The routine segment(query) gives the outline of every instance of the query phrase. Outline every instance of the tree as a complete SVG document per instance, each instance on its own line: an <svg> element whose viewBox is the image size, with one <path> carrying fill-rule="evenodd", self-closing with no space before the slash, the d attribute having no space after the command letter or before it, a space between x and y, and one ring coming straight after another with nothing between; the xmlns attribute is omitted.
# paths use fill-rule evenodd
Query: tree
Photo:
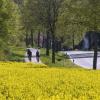
<svg viewBox="0 0 100 100"><path fill-rule="evenodd" d="M26 11L28 10L26 18L28 15L28 18L26 19L31 20L27 22L31 22L31 25L25 23L25 25L28 25L29 29L33 24L32 20L35 19L35 22L33 22L37 24L36 25L41 27L42 29L46 30L47 39L46 54L49 55L49 50L50 36L52 40L52 62L55 63L55 38L56 24L58 17L59 13L59 9L62 2L62 0L33 0L35 1L30 0L27 2L27 6L25 11Z"/></svg>
<svg viewBox="0 0 100 100"><path fill-rule="evenodd" d="M89 0L89 4L90 4L89 8L91 8L90 14L92 15L89 21L91 22L91 26L93 26L89 28L93 28L91 29L95 32L98 32L100 29L100 16L99 18L100 14L99 11L100 13L100 1L96 0ZM97 41L97 37L95 33L94 40L95 38L94 49L94 54L93 65L93 69L96 70L97 64L97 58L98 52ZM91 21L92 19L92 23Z"/></svg>
<svg viewBox="0 0 100 100"><path fill-rule="evenodd" d="M47 36L47 55L49 55L49 43L50 37L51 35L52 43L52 63L55 63L55 39L56 25L58 18L60 6L63 1L64 0L38 0L38 3L37 4L39 9L37 10L39 10L38 13L38 17L37 18L39 19L37 19L40 23L41 24L43 25L46 30Z"/></svg>
<svg viewBox="0 0 100 100"><path fill-rule="evenodd" d="M80 0L76 0L75 2L73 1L76 5L77 3L81 6L79 7L80 6L76 7L79 8L76 10L80 11L78 10L82 11L79 13L81 17L81 19L82 19L80 24L83 26L85 26L87 29L87 31L94 31L92 32L97 33L99 30L100 32L100 16L99 18L100 14L99 11L100 13L100 1L96 0L86 0L88 1ZM97 61L97 52L98 48L97 47L97 43L96 34L94 36L95 40L94 47L94 56L93 65L93 69L96 69Z"/></svg>
<svg viewBox="0 0 100 100"><path fill-rule="evenodd" d="M12 0L0 0L0 45L1 51L0 49L1 56L3 53L6 59L8 55L11 54L10 50L11 46L15 46L21 43L19 43L20 39L19 40L20 32L20 23L19 19L20 19L18 11L17 6ZM2 58L4 57L0 58L0 61Z"/></svg>
<svg viewBox="0 0 100 100"><path fill-rule="evenodd" d="M63 38L64 41L63 41L62 45L65 46L73 48L71 47L73 47L73 43L77 43L81 40L82 36L81 33L84 32L85 28L86 27L84 27L79 23L81 23L81 19L82 19L80 15L81 11L80 12L80 8L77 8L76 1L71 2L73 1L71 0L72 1L68 0L64 0L64 1L60 9L60 13L59 15L61 16L58 16L57 28L56 32L57 30L57 34L59 38ZM76 39L73 39L74 36Z"/></svg>
<svg viewBox="0 0 100 100"><path fill-rule="evenodd" d="M86 19L85 22L88 23L87 26L89 31L93 31L95 33L98 33L96 32L100 31L100 16L99 18L100 14L99 11L100 13L100 1L96 0L88 0L87 2L87 6L82 10L85 12L82 12L83 18ZM93 69L96 69L97 61L97 50L98 52L97 43L97 38L96 34L94 36L95 40L94 47L94 54L93 65Z"/></svg>

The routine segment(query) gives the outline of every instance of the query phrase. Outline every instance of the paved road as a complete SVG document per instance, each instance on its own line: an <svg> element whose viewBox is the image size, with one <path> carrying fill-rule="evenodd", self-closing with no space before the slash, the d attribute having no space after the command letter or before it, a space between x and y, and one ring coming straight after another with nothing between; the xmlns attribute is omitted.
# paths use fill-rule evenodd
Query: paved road
<svg viewBox="0 0 100 100"><path fill-rule="evenodd" d="M38 63L36 59L36 53L37 49L31 48L27 48L29 49L30 49L30 50L32 53L32 61L30 62ZM29 62L29 60L27 56L27 52L26 51L25 58L25 62ZM41 62L42 61L38 62L41 63Z"/></svg>
<svg viewBox="0 0 100 100"><path fill-rule="evenodd" d="M70 57L72 62L73 62L73 59L75 64L83 67L89 69L93 69L93 54L94 56L93 51L66 51L65 53L64 51L65 55L67 53L68 56ZM97 69L100 69L100 52L98 52L98 58L97 65Z"/></svg>

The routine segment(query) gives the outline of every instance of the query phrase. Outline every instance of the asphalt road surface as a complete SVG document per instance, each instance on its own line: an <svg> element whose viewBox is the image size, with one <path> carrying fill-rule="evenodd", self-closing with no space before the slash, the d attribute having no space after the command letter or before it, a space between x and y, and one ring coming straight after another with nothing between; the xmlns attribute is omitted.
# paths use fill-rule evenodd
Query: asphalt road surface
<svg viewBox="0 0 100 100"><path fill-rule="evenodd" d="M36 53L37 49L32 48L26 48L31 50L30 51L32 52L32 57L31 62L37 63L41 63L41 61L37 62L36 57ZM25 58L25 62L30 62L27 55L27 51L26 50Z"/></svg>
<svg viewBox="0 0 100 100"><path fill-rule="evenodd" d="M93 60L94 52L92 51L65 51L67 52L63 52L68 55L71 61L75 63L75 64L80 66L84 68L91 69L93 69ZM100 69L100 52L98 52L97 66L97 69Z"/></svg>

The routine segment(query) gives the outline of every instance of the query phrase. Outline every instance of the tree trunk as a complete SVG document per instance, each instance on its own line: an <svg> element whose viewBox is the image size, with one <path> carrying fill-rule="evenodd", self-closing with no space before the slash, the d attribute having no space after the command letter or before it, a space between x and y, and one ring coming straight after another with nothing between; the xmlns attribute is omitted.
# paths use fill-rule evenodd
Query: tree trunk
<svg viewBox="0 0 100 100"><path fill-rule="evenodd" d="M93 64L93 69L96 70L97 66L97 57L98 53L96 48L94 51L94 55Z"/></svg>
<svg viewBox="0 0 100 100"><path fill-rule="evenodd" d="M28 47L28 34L26 34L25 43L26 43L26 47Z"/></svg>
<svg viewBox="0 0 100 100"><path fill-rule="evenodd" d="M55 63L55 35L53 33L52 38L52 63Z"/></svg>
<svg viewBox="0 0 100 100"><path fill-rule="evenodd" d="M34 46L33 39L33 31L31 29L31 46L33 47Z"/></svg>
<svg viewBox="0 0 100 100"><path fill-rule="evenodd" d="M45 38L43 34L43 36L42 47L43 48L46 46L44 45L45 43Z"/></svg>
<svg viewBox="0 0 100 100"><path fill-rule="evenodd" d="M61 51L61 41L59 41L58 44L58 50Z"/></svg>
<svg viewBox="0 0 100 100"><path fill-rule="evenodd" d="M93 65L93 69L96 70L97 66L97 57L98 53L97 46L97 37L95 33L94 40L95 40L94 43L94 52Z"/></svg>
<svg viewBox="0 0 100 100"><path fill-rule="evenodd" d="M75 45L74 36L74 32L73 34L73 51L74 49Z"/></svg>
<svg viewBox="0 0 100 100"><path fill-rule="evenodd" d="M38 34L38 47L40 47L40 31Z"/></svg>
<svg viewBox="0 0 100 100"><path fill-rule="evenodd" d="M49 46L50 48L50 43L49 39L50 41L49 32L47 32L47 36L46 43L46 55L49 56L49 48L50 50Z"/></svg>

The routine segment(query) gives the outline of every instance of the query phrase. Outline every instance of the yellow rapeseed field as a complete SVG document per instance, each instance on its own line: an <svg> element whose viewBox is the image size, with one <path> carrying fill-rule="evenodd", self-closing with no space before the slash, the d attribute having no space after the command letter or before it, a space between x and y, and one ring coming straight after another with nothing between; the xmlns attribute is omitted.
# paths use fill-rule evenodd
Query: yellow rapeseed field
<svg viewBox="0 0 100 100"><path fill-rule="evenodd" d="M100 71L87 70L79 68L51 68L43 64L22 63L20 63L13 62L3 63L1 62L0 65L0 100L100 100Z"/></svg>

